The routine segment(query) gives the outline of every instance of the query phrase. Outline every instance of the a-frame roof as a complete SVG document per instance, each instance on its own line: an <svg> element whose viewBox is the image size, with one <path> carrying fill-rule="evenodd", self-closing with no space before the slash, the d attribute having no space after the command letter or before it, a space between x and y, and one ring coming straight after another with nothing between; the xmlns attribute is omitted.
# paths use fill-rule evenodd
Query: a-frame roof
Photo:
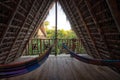
<svg viewBox="0 0 120 80"><path fill-rule="evenodd" d="M94 58L105 59L120 59L120 0L58 0L62 7L64 11L72 26L72 28L81 40L88 54L94 57ZM38 29L39 25L41 25L48 14L49 10L53 4L55 0L1 0L0 3L0 64L8 63L13 61L17 58L20 57L29 40L34 34L37 29Z"/></svg>

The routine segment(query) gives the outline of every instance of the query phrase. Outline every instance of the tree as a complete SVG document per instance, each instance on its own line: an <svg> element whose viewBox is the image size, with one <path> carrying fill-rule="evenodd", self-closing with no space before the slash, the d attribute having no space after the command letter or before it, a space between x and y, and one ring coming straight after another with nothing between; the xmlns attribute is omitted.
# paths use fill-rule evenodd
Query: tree
<svg viewBox="0 0 120 80"><path fill-rule="evenodd" d="M44 25L47 26L50 24L49 21L44 21Z"/></svg>
<svg viewBox="0 0 120 80"><path fill-rule="evenodd" d="M49 21L44 21L44 24L47 31L48 29L49 24L50 25Z"/></svg>
<svg viewBox="0 0 120 80"><path fill-rule="evenodd" d="M59 39L68 39L77 38L76 34L71 30L58 29L60 30L57 31L58 35L57 35ZM44 24L46 27L47 37L48 38L54 39L55 37L55 26L52 27L52 29L49 29L47 28L49 25L50 24L49 21L45 21Z"/></svg>
<svg viewBox="0 0 120 80"><path fill-rule="evenodd" d="M71 30L67 30L67 31L63 29L60 29L57 31L58 33L57 37L58 35L58 39L68 39L77 38L76 34ZM55 35L55 31L54 28L52 29L47 30L47 38L52 38L53 39Z"/></svg>

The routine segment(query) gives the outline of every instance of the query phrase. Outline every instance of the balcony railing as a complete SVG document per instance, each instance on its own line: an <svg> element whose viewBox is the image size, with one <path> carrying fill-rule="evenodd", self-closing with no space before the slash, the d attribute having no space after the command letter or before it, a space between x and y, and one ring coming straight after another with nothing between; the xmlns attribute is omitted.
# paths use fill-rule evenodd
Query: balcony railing
<svg viewBox="0 0 120 80"><path fill-rule="evenodd" d="M31 39L28 44L23 54L24 55L39 55L43 53L44 53L44 51L48 48L50 48L48 47L54 43L54 39ZM50 54L55 54L55 53L59 54L68 53L63 49L62 44L63 43L64 43L72 50L78 53L85 53L85 51L82 45L80 40L78 39L58 39L58 41L56 42L58 42L56 46L57 48L58 49L53 49L52 53Z"/></svg>

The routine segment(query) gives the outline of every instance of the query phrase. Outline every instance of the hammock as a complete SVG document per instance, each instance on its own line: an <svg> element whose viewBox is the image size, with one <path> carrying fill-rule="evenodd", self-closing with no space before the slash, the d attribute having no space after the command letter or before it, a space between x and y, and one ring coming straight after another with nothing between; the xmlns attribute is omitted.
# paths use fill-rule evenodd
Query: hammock
<svg viewBox="0 0 120 80"><path fill-rule="evenodd" d="M5 78L12 77L24 74L32 71L41 66L48 57L52 49L55 44L53 45L47 50L46 50L44 54L38 57L32 59L28 61L22 62L17 63L9 64L0 65L0 78Z"/></svg>
<svg viewBox="0 0 120 80"><path fill-rule="evenodd" d="M90 64L96 65L107 66L116 67L120 67L120 60L113 60L99 59L93 59L85 57L78 55L67 47L63 42L63 48L67 50L71 56L75 58L80 61Z"/></svg>

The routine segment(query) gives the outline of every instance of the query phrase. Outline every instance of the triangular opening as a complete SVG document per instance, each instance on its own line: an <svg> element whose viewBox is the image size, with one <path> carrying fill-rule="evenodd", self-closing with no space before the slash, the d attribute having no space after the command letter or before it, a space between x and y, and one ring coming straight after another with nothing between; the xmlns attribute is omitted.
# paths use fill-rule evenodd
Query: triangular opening
<svg viewBox="0 0 120 80"><path fill-rule="evenodd" d="M58 36L59 39L68 39L77 38L76 34L74 32L71 28L71 26L68 19L67 18L60 4L58 3L60 2L57 2L58 6L57 7L57 13L58 11L57 18L57 22L58 20L57 24ZM46 18L43 24L39 29L38 32L37 32L35 37L43 39L47 38L46 39L50 38L48 39L54 39L55 35L54 36L55 30L55 4L53 4L53 5L49 11L49 13ZM50 33L51 32L53 33ZM62 32L64 33L61 33ZM69 35L70 34L72 35Z"/></svg>
<svg viewBox="0 0 120 80"><path fill-rule="evenodd" d="M54 49L52 54L56 54L54 53L60 54L64 54L62 53L66 54L68 52L63 50L65 49L62 48L62 43L66 43L69 47L71 49L76 52L81 53L85 53L85 51L82 45L81 44L80 40L79 40L74 32L71 28L70 22L69 21L66 16L66 15L61 6L58 1L57 4L57 22L58 20L57 25L57 37L58 43L56 47L57 47L57 51ZM47 47L48 48L51 44L53 44L55 37L55 17L56 19L55 14L56 14L55 11L55 2L49 11L49 13L46 18L44 22L43 21L43 25L41 25L39 29L35 35L35 39L32 40L29 44L28 54L33 55L40 53L43 53Z"/></svg>
<svg viewBox="0 0 120 80"><path fill-rule="evenodd" d="M59 39L68 39L77 38L76 34L71 30L71 26L68 19L67 18L60 4L58 2L57 5L58 3L57 8L57 34L58 32L57 37ZM49 14L44 22L46 25L46 22L50 24L44 26L48 27L47 28L47 38L53 39L52 38L54 39L55 35L54 36L55 24L55 17L56 19L55 14L55 3L49 12ZM69 35L70 34L72 35Z"/></svg>

